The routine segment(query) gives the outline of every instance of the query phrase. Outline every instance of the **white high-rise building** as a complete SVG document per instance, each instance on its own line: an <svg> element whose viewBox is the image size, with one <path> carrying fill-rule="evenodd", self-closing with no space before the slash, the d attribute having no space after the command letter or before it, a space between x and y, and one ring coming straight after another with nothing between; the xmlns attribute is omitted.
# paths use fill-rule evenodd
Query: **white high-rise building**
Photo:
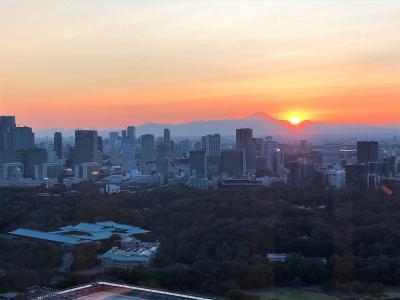
<svg viewBox="0 0 400 300"><path fill-rule="evenodd" d="M206 156L213 156L211 157L221 156L221 146L220 135L218 134L214 134L212 135L207 135L202 138L202 147L205 151L206 152Z"/></svg>

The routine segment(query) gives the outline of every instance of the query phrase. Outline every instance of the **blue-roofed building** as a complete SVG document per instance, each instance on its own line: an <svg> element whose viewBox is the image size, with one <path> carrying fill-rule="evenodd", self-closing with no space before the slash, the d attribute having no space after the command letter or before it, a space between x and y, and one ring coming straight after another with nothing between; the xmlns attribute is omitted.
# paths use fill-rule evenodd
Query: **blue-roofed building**
<svg viewBox="0 0 400 300"><path fill-rule="evenodd" d="M122 237L120 238L128 237L139 234L145 234L150 231L137 227L123 224L119 224L112 221L103 221L105 222L91 223L80 223L76 225L70 225L62 227L55 231L49 232L40 231L22 228L9 232L10 235L21 237L48 241L70 246L75 246L83 243L98 242L110 238L114 233Z"/></svg>
<svg viewBox="0 0 400 300"><path fill-rule="evenodd" d="M75 245L79 244L83 242L80 238L72 236L65 236L53 233L27 229L23 228L19 228L19 229L9 232L10 234L21 237L24 237L36 239L49 241L63 244L68 245Z"/></svg>

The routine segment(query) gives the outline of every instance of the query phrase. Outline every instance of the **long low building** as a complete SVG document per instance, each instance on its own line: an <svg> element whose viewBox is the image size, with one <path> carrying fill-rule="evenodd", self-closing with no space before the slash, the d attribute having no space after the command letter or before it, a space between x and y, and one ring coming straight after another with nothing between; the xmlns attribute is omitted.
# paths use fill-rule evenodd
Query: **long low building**
<svg viewBox="0 0 400 300"><path fill-rule="evenodd" d="M80 223L76 225L70 225L62 227L55 231L48 232L22 228L9 232L10 235L14 236L48 241L70 246L74 246L85 243L96 242L110 238L115 233L123 238L139 234L147 234L149 231L142 228L124 224L119 224L112 221L102 221L104 222L90 223Z"/></svg>

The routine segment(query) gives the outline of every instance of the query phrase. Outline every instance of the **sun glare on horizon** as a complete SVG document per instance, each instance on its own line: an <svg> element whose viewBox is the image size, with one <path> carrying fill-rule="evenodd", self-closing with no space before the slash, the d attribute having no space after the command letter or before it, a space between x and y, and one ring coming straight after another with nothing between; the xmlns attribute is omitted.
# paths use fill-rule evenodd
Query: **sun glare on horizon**
<svg viewBox="0 0 400 300"><path fill-rule="evenodd" d="M297 125L301 123L301 119L297 116L293 116L289 118L289 122L293 125Z"/></svg>

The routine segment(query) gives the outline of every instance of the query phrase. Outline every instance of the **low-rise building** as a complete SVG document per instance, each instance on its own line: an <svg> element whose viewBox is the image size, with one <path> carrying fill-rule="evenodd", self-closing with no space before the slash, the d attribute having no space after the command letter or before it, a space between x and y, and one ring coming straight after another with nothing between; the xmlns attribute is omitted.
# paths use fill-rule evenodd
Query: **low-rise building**
<svg viewBox="0 0 400 300"><path fill-rule="evenodd" d="M267 260L271 262L285 262L286 260L287 254L285 253L267 253Z"/></svg>
<svg viewBox="0 0 400 300"><path fill-rule="evenodd" d="M62 161L58 161L60 162L51 162L45 163L38 165L34 165L35 180L36 179L52 178L54 179L58 178L62 173L63 167Z"/></svg>
<svg viewBox="0 0 400 300"><path fill-rule="evenodd" d="M135 249L124 250L117 247L114 247L101 256L101 264L104 269L116 268L119 269L131 269L139 265L147 265L150 263L158 249L158 244L150 245L146 247L141 245Z"/></svg>
<svg viewBox="0 0 400 300"><path fill-rule="evenodd" d="M120 186L116 184L107 184L105 187L105 192L108 194L116 194L121 192Z"/></svg>
<svg viewBox="0 0 400 300"><path fill-rule="evenodd" d="M112 221L105 221L92 224L90 223L80 223L76 225L70 225L62 227L55 231L48 232L28 229L24 228L20 228L8 233L17 237L34 239L48 241L68 246L75 246L81 244L101 241L109 238L113 235L118 235L122 238L135 235L136 234L145 234L150 231L137 227L123 224L119 224Z"/></svg>
<svg viewBox="0 0 400 300"><path fill-rule="evenodd" d="M100 169L98 164L95 162L91 162L87 163L82 163L79 165L75 166L75 177L80 179L87 180L91 180L97 178Z"/></svg>
<svg viewBox="0 0 400 300"><path fill-rule="evenodd" d="M141 242L140 240L132 236L128 237L126 237L122 238L120 243L121 245L121 249L125 250L134 249L138 248Z"/></svg>
<svg viewBox="0 0 400 300"><path fill-rule="evenodd" d="M345 171L342 169L328 169L327 172L327 183L329 187L333 187L339 189L344 188L345 186Z"/></svg>

